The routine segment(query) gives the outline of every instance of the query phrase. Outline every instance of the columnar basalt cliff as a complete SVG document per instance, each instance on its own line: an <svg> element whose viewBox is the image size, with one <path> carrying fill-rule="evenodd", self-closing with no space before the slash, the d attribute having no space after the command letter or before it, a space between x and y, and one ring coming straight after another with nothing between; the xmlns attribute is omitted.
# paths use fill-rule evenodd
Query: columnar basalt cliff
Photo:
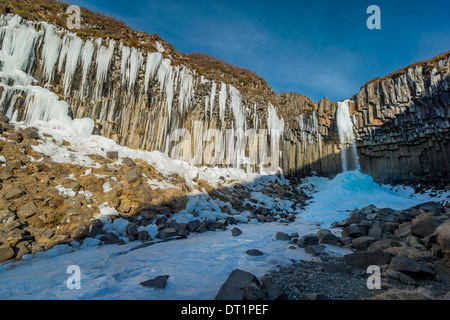
<svg viewBox="0 0 450 320"><path fill-rule="evenodd" d="M238 89L231 84L215 79L208 79L186 66L163 56L164 45L156 41L157 52L147 52L126 46L111 39L83 40L73 33L46 23L26 21L17 15L3 15L0 21L2 36L2 50L15 67L11 71L5 63L3 68L1 111L14 120L30 122L43 119L60 106L59 101L67 102L67 108L73 118L88 118L95 121L95 133L111 138L123 145L148 150L159 150L179 159L199 165L228 166L241 167L251 171L278 172L280 168L284 173L336 172L334 162L329 160L324 171L320 161L340 153L335 144L327 139L332 121L332 104L328 99L318 104L306 98L299 100L297 95L275 95L270 88L260 88L255 93L243 85ZM289 117L280 113L289 112Z"/></svg>
<svg viewBox="0 0 450 320"><path fill-rule="evenodd" d="M448 144L449 136L450 98L450 79L449 75L450 57L450 51L425 62L417 63L396 72L381 79L376 79L363 86L360 91L352 98L358 137L358 150L360 157L362 171L383 182L447 182L450 172L450 150Z"/></svg>
<svg viewBox="0 0 450 320"><path fill-rule="evenodd" d="M0 92L0 111L15 121L49 120L49 114L67 111L73 119L87 118L92 121L81 121L79 127L80 134L100 134L132 148L164 152L175 158L199 165L240 167L250 171L274 173L281 169L284 174L304 176L314 172L320 175L331 176L341 171L341 147L335 121L337 105L326 98L317 103L304 96L292 93L275 94L262 78L253 75L247 83L234 75L197 70L197 66L158 37L139 33L138 45L132 46L117 39L82 36L46 22L26 20L15 14L3 14L0 19L2 62ZM363 172L371 175L379 182L422 181L434 181L449 177L448 129L449 125L449 53L366 84L351 100L350 110L355 126L355 134Z"/></svg>

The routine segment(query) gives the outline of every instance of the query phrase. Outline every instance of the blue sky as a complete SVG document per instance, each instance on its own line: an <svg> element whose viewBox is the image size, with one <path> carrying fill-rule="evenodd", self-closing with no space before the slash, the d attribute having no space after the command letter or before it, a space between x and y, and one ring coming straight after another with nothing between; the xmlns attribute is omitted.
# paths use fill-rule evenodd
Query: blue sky
<svg viewBox="0 0 450 320"><path fill-rule="evenodd" d="M450 2L446 0L421 1L391 0L308 0L285 1L261 0L257 1L185 0L144 1L88 0L72 0L72 3L99 12L112 15L124 21L132 28L150 33L156 33L174 46L176 50L187 53L197 51L208 53L240 66L251 69L264 78L276 92L291 91L306 95L316 101L326 96L335 101L343 100L358 92L360 87L373 78L386 75L411 63L430 58L450 49ZM365 12L370 5L378 5L381 10L381 30L369 30L365 24L370 15Z"/></svg>

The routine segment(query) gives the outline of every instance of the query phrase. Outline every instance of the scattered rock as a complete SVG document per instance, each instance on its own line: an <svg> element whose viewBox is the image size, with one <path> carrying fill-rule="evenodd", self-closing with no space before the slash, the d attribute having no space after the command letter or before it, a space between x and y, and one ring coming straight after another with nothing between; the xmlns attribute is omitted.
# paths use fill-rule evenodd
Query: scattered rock
<svg viewBox="0 0 450 320"><path fill-rule="evenodd" d="M126 178L128 183L131 184L132 184L140 180L141 175L140 171L137 167L130 170L126 173Z"/></svg>
<svg viewBox="0 0 450 320"><path fill-rule="evenodd" d="M38 213L38 209L36 205L32 202L28 202L20 207L19 208L17 212L19 219L24 220L25 220L33 216L37 213Z"/></svg>
<svg viewBox="0 0 450 320"><path fill-rule="evenodd" d="M108 233L102 236L101 236L99 240L103 242L105 244L116 244L120 242L120 240L118 236L112 233Z"/></svg>
<svg viewBox="0 0 450 320"><path fill-rule="evenodd" d="M118 159L119 155L117 151L107 151L107 158L113 160L114 160Z"/></svg>
<svg viewBox="0 0 450 320"><path fill-rule="evenodd" d="M78 240L85 238L89 233L89 229L88 225L84 222L81 222L78 227L75 228L71 234L71 238Z"/></svg>
<svg viewBox="0 0 450 320"><path fill-rule="evenodd" d="M178 235L177 231L173 228L166 228L164 229L159 231L156 236L157 239L163 239L163 240L174 237L178 236Z"/></svg>
<svg viewBox="0 0 450 320"><path fill-rule="evenodd" d="M318 238L319 242L319 243L324 244L336 245L339 240L339 238L333 234L330 230L326 229L320 229L316 234Z"/></svg>
<svg viewBox="0 0 450 320"><path fill-rule="evenodd" d="M289 241L291 239L289 235L285 233L281 232L278 232L275 237L276 240L285 241Z"/></svg>
<svg viewBox="0 0 450 320"><path fill-rule="evenodd" d="M235 227L231 230L231 232L233 237L236 237L242 234L242 232L239 228Z"/></svg>
<svg viewBox="0 0 450 320"><path fill-rule="evenodd" d="M362 251L366 250L369 246L375 242L376 242L376 239L371 237L365 236L361 237L360 237L354 240L353 240L352 244L354 248L358 251Z"/></svg>
<svg viewBox="0 0 450 320"><path fill-rule="evenodd" d="M392 258L390 254L379 250L377 251L372 251L358 252L347 255L344 256L344 260L346 265L360 269L366 270L369 266L374 265L380 266L389 264Z"/></svg>
<svg viewBox="0 0 450 320"><path fill-rule="evenodd" d="M14 257L15 253L13 249L7 246L4 246L0 247L0 263L10 259Z"/></svg>
<svg viewBox="0 0 450 320"><path fill-rule="evenodd" d="M267 299L266 295L261 288L253 282L252 282L247 286L245 287L244 292L244 300L252 301L256 301L263 300Z"/></svg>
<svg viewBox="0 0 450 320"><path fill-rule="evenodd" d="M268 301L269 300L286 300L286 296L280 288L277 282L271 277L267 275L261 280L262 284L262 289L264 289L267 294Z"/></svg>
<svg viewBox="0 0 450 320"><path fill-rule="evenodd" d="M398 255L393 258L389 265L389 269L400 272L409 276L414 279L426 278L429 277L433 278L436 274L433 270L426 266L420 263L405 255Z"/></svg>
<svg viewBox="0 0 450 320"><path fill-rule="evenodd" d="M30 127L22 131L22 136L24 140L28 140L29 139L34 140L39 138L38 132L34 129Z"/></svg>
<svg viewBox="0 0 450 320"><path fill-rule="evenodd" d="M321 254L327 248L323 245L309 245L305 248L305 252L312 255L317 256Z"/></svg>
<svg viewBox="0 0 450 320"><path fill-rule="evenodd" d="M157 289L163 289L166 287L168 279L171 276L165 275L161 275L163 276L159 276L153 279L148 280L141 283L140 284L140 285L148 288Z"/></svg>
<svg viewBox="0 0 450 320"><path fill-rule="evenodd" d="M234 269L231 273L225 282L221 287L216 295L215 300L244 300L245 296L244 289L252 283L258 286L260 284L257 278L252 274L248 272L243 271L239 269Z"/></svg>
<svg viewBox="0 0 450 320"><path fill-rule="evenodd" d="M443 223L443 220L432 217L430 217L412 224L411 229L412 234L418 237L423 238L433 234L439 225Z"/></svg>
<svg viewBox="0 0 450 320"><path fill-rule="evenodd" d="M301 300L329 300L329 299L326 295L318 293L309 293L307 294L303 294L301 298Z"/></svg>
<svg viewBox="0 0 450 320"><path fill-rule="evenodd" d="M360 227L356 224L353 224L349 226L344 228L341 233L342 237L344 238L348 237L355 238L364 236L364 233L362 232Z"/></svg>
<svg viewBox="0 0 450 320"><path fill-rule="evenodd" d="M310 234L303 236L301 240L302 246L306 248L306 247L310 246L314 246L319 244L319 239L317 235L313 234Z"/></svg>
<svg viewBox="0 0 450 320"><path fill-rule="evenodd" d="M250 256L260 256L264 255L264 253L257 249L251 249L246 251L246 254Z"/></svg>

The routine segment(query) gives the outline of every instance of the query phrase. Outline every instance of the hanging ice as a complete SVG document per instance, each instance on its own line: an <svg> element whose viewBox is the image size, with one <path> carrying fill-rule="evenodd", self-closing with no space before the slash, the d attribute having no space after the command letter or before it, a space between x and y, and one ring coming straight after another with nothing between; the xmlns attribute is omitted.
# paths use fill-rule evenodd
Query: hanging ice
<svg viewBox="0 0 450 320"><path fill-rule="evenodd" d="M43 79L49 83L51 83L53 79L53 73L55 65L58 59L60 50L61 42L60 35L56 33L54 25L44 24L45 28L45 33L43 49L42 51L44 68L43 66Z"/></svg>
<svg viewBox="0 0 450 320"><path fill-rule="evenodd" d="M66 58L66 62L65 66L63 82L64 91L64 95L67 96L70 87L72 83L73 76L75 72L77 66L83 43L82 39L74 35L73 35L69 46L68 51Z"/></svg>
<svg viewBox="0 0 450 320"><path fill-rule="evenodd" d="M114 52L115 40L109 40L109 44L108 48L102 46L102 39L98 38L96 41L97 47L97 54L96 58L97 66L96 80L97 82L96 95L99 96L102 87L104 82L105 82L110 63Z"/></svg>
<svg viewBox="0 0 450 320"><path fill-rule="evenodd" d="M81 58L82 60L82 81L80 91L80 97L83 98L84 88L86 80L87 74L91 65L94 51L94 43L90 40L85 43L82 54Z"/></svg>
<svg viewBox="0 0 450 320"><path fill-rule="evenodd" d="M342 171L348 171L348 163L346 145L347 142L351 144L351 149L352 159L354 166L356 170L360 170L359 160L357 152L353 130L353 123L350 116L349 105L348 106L349 100L345 100L344 102L338 102L338 106L336 116L337 125L340 141L342 147L341 151Z"/></svg>
<svg viewBox="0 0 450 320"><path fill-rule="evenodd" d="M160 66L161 62L162 62L163 58L162 54L158 52L153 52L155 53L149 53L147 58L147 62L145 74L145 92L147 93L150 80L155 76L156 72Z"/></svg>
<svg viewBox="0 0 450 320"><path fill-rule="evenodd" d="M226 84L222 82L221 85L221 89L219 95L219 117L222 123L223 123L225 114L225 110L227 97L227 88Z"/></svg>

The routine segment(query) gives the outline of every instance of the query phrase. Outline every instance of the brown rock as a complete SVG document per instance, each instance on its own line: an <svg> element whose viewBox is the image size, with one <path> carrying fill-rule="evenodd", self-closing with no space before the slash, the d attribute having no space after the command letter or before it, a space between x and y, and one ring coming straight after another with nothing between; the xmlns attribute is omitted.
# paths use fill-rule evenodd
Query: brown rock
<svg viewBox="0 0 450 320"><path fill-rule="evenodd" d="M24 220L25 220L33 216L37 213L38 213L38 209L36 205L32 202L28 202L20 207L19 208L17 212L19 219Z"/></svg>
<svg viewBox="0 0 450 320"><path fill-rule="evenodd" d="M14 257L15 253L13 249L8 246L4 246L0 247L0 263L10 259Z"/></svg>

